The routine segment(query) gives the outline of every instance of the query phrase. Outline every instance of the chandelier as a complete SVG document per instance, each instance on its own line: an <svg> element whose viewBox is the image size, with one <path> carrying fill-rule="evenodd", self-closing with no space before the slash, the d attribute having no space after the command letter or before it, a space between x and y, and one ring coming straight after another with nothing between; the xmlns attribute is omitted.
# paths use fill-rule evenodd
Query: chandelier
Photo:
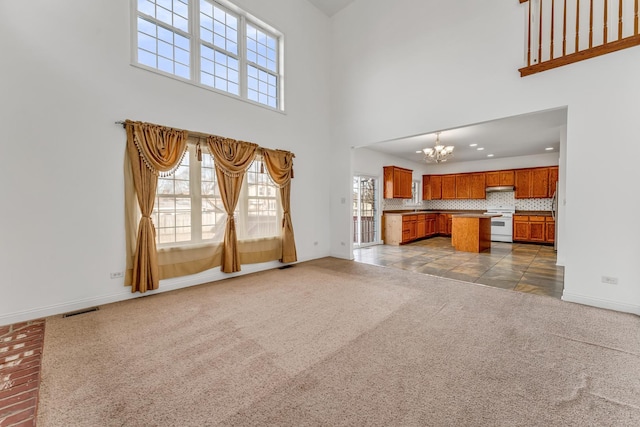
<svg viewBox="0 0 640 427"><path fill-rule="evenodd" d="M435 146L432 148L425 148L423 149L425 161L429 163L438 163L447 161L449 158L453 157L454 146L445 146L441 144L439 138L440 132L436 132L436 137Z"/></svg>

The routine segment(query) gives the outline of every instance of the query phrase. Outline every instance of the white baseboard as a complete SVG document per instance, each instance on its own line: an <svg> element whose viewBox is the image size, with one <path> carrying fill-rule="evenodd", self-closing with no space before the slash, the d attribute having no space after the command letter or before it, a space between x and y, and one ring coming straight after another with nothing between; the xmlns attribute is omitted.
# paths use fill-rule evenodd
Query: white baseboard
<svg viewBox="0 0 640 427"><path fill-rule="evenodd" d="M130 287L122 286L122 292L76 300L0 315L0 325L7 325L81 310L89 308L121 301L143 297L207 283L281 267L285 264L275 261L264 263L242 265L242 271L235 273L223 273L217 268L193 275L170 279L161 280L159 290L149 291L143 294L130 292ZM316 258L304 259L300 257L297 262L309 261Z"/></svg>
<svg viewBox="0 0 640 427"><path fill-rule="evenodd" d="M348 260L354 260L353 253L342 253L332 252L329 256L336 258Z"/></svg>
<svg viewBox="0 0 640 427"><path fill-rule="evenodd" d="M640 317L640 306L636 305L623 303L618 301L613 301L600 298L596 298L574 293L568 292L565 290L562 296L562 300L564 301L606 309L639 315Z"/></svg>

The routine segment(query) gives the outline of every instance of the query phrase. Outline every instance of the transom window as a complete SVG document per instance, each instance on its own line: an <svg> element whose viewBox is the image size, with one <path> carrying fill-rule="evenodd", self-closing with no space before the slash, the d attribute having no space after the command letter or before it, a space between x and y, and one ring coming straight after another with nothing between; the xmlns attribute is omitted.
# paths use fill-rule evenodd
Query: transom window
<svg viewBox="0 0 640 427"><path fill-rule="evenodd" d="M148 69L189 81L197 85L235 96L276 109L283 110L282 93L282 35L264 23L257 20L226 0L133 0L136 5L136 32L133 62Z"/></svg>
<svg viewBox="0 0 640 427"><path fill-rule="evenodd" d="M155 203L152 217L156 230L156 244L160 247L172 247L191 244L221 242L224 237L226 214L218 186L213 157L208 153L202 152L202 161L197 160L196 149L190 145L182 163L173 174L167 177L159 177ZM267 237L276 237L280 235L282 215L278 188L267 173L260 158L256 158L245 174L238 204L234 213L237 234L239 240Z"/></svg>

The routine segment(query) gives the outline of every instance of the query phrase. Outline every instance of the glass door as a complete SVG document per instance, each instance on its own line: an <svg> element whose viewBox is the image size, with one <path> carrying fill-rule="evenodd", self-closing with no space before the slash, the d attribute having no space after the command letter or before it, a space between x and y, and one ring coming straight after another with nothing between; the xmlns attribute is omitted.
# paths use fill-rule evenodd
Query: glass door
<svg viewBox="0 0 640 427"><path fill-rule="evenodd" d="M378 228L377 186L378 178L367 176L354 176L353 181L353 228L354 232L353 241L355 247L360 247L379 243Z"/></svg>

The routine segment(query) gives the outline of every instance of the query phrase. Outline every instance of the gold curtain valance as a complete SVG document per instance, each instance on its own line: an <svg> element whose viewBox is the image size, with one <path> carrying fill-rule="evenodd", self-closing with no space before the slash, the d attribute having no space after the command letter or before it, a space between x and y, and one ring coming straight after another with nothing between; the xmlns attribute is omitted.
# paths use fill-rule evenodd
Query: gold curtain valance
<svg viewBox="0 0 640 427"><path fill-rule="evenodd" d="M280 187L286 186L293 178L293 159L295 156L290 152L282 150L263 149L262 154L264 162L275 184Z"/></svg>
<svg viewBox="0 0 640 427"><path fill-rule="evenodd" d="M206 139L210 154L215 158L215 167L221 171L228 177L238 177L243 176L245 171L249 168L256 156L258 145L253 143L245 142L218 136L210 136Z"/></svg>
<svg viewBox="0 0 640 427"><path fill-rule="evenodd" d="M233 139L216 135L199 132L194 131L168 127L146 122L137 122L133 121L126 119L128 120L115 122L117 124L121 125L126 128L126 122L134 123L138 123L146 125L153 127L158 127L167 129L178 133L183 132L187 132L188 138L192 143L199 143L205 141L210 137L215 138L222 138L222 139L234 141ZM262 155L267 148L263 148L258 145L256 149L256 155ZM291 159L295 158L295 154L293 152L277 149L279 150L271 150L286 153L291 153ZM241 140L236 142L242 142ZM293 172L291 178L293 178Z"/></svg>
<svg viewBox="0 0 640 427"><path fill-rule="evenodd" d="M187 148L188 131L180 130L148 123L127 120L124 125L132 131L132 139L144 163L150 171L157 175L167 176L172 174L181 163Z"/></svg>

